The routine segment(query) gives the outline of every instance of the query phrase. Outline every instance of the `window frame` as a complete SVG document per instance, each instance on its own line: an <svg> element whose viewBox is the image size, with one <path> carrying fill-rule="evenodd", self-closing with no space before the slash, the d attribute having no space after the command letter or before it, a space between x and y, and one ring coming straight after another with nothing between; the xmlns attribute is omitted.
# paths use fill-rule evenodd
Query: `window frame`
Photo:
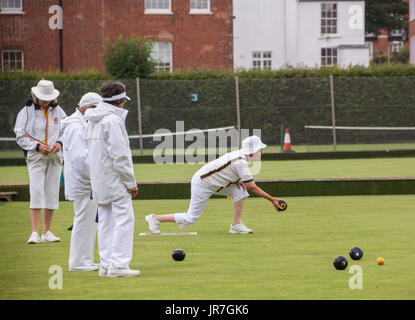
<svg viewBox="0 0 415 320"><path fill-rule="evenodd" d="M21 70L8 70L8 72L24 72L24 51L22 50L2 50L1 58L2 62L2 72L5 72L5 64L4 53L21 53ZM16 64L17 60L12 61ZM9 58L7 62L10 63L10 59Z"/></svg>
<svg viewBox="0 0 415 320"><path fill-rule="evenodd" d="M6 8L8 7L3 7L3 2L4 0L0 0L0 14L23 14L23 0L17 0L18 1L20 1L20 7L16 7L10 8L12 7ZM14 0L12 1L16 1L16 0ZM9 0L6 0L7 1Z"/></svg>
<svg viewBox="0 0 415 320"><path fill-rule="evenodd" d="M339 4L330 2L331 3L323 2L325 3L321 3L320 10L320 34L323 35L334 35L338 34L338 5ZM335 12L335 17L333 17L333 12ZM330 9L327 8L327 6L330 6ZM330 12L330 17L329 15ZM325 15L324 17L322 16Z"/></svg>
<svg viewBox="0 0 415 320"><path fill-rule="evenodd" d="M369 50L369 58L372 59L373 59L373 42L371 41L367 41L364 43L368 46Z"/></svg>
<svg viewBox="0 0 415 320"><path fill-rule="evenodd" d="M172 41L161 41L155 40L157 41L152 41L153 45L151 55L152 60L155 62L155 72L173 72L173 45ZM156 43L168 43L169 45L170 50L169 55L169 61L168 61L170 65L169 68L169 70L161 70L159 69L164 68L164 65L163 67L159 67L157 66L158 62L154 57L153 55L154 45ZM165 62L160 62L163 63L167 63Z"/></svg>
<svg viewBox="0 0 415 320"><path fill-rule="evenodd" d="M144 0L144 14L173 14L172 9L172 0L168 0L169 6L169 8L146 8L146 0ZM148 0L151 1L153 0Z"/></svg>
<svg viewBox="0 0 415 320"><path fill-rule="evenodd" d="M190 9L189 14L212 14L211 7L211 0L206 0L207 2L207 8L200 9L194 8L191 7L192 1L192 0L189 0L189 7ZM195 1L201 1L199 0L193 0Z"/></svg>
<svg viewBox="0 0 415 320"><path fill-rule="evenodd" d="M251 68L254 70L272 70L272 50L264 50L262 51L258 50L254 50L256 51L252 51L251 58L252 64Z"/></svg>
<svg viewBox="0 0 415 320"><path fill-rule="evenodd" d="M321 66L324 67L332 66L338 64L338 59L339 49L336 47L322 47L321 50ZM328 55L329 49L332 54L330 55ZM325 50L326 54L323 54L323 50ZM334 50L336 54L335 55L333 54ZM330 63L328 64L329 59L330 59ZM333 62L334 60L335 57L335 62Z"/></svg>
<svg viewBox="0 0 415 320"><path fill-rule="evenodd" d="M402 41L392 41L391 44L391 52L394 53L399 53L404 47L404 42Z"/></svg>

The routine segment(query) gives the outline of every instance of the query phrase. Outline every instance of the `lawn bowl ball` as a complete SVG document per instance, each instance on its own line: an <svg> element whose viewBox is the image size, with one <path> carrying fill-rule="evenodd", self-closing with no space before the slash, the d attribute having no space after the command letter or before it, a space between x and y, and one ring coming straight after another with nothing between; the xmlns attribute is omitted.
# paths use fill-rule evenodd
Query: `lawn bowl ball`
<svg viewBox="0 0 415 320"><path fill-rule="evenodd" d="M180 249L175 249L174 251L173 249L172 256L175 261L180 261L184 260L186 254L185 254L184 250Z"/></svg>
<svg viewBox="0 0 415 320"><path fill-rule="evenodd" d="M349 254L350 256L353 260L360 260L362 258L363 254L363 252L361 248L357 247L353 247L353 249L352 247Z"/></svg>
<svg viewBox="0 0 415 320"><path fill-rule="evenodd" d="M338 256L334 259L333 263L334 267L338 270L343 270L347 267L348 263L348 260L343 256Z"/></svg>
<svg viewBox="0 0 415 320"><path fill-rule="evenodd" d="M278 211L284 211L286 210L288 206L286 202L284 200L280 200L278 203L281 208L282 209L278 208Z"/></svg>

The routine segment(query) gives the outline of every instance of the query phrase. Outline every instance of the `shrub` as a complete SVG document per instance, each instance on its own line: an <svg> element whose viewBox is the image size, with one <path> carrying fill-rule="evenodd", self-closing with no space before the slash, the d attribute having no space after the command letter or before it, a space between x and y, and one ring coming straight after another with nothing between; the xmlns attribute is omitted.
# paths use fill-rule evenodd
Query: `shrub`
<svg viewBox="0 0 415 320"><path fill-rule="evenodd" d="M102 58L108 73L117 78L121 78L125 79L130 78L145 78L150 74L154 72L154 63L151 58L151 43L141 38L132 36L128 41L121 35L120 35L115 45L108 39L106 41L105 53Z"/></svg>

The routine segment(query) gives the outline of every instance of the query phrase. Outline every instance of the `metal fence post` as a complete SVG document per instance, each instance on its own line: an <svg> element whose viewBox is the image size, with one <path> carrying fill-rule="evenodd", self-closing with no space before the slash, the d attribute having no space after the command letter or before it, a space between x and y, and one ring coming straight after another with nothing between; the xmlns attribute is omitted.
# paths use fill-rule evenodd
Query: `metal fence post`
<svg viewBox="0 0 415 320"><path fill-rule="evenodd" d="M136 78L136 82L137 98L138 118L138 125L139 141L140 151L140 155L143 156L143 150L142 123L141 104L140 84L140 79L138 78Z"/></svg>
<svg viewBox="0 0 415 320"><path fill-rule="evenodd" d="M335 109L334 90L334 83L333 76L334 75L330 74L330 84L331 102L332 121L333 135L333 143L334 151L336 151L337 140L336 137L336 132L335 113Z"/></svg>
<svg viewBox="0 0 415 320"><path fill-rule="evenodd" d="M239 136L238 139L239 149L241 149L241 124L240 113L240 109L239 90L239 80L237 75L235 78L236 100L236 106L237 118L238 136Z"/></svg>

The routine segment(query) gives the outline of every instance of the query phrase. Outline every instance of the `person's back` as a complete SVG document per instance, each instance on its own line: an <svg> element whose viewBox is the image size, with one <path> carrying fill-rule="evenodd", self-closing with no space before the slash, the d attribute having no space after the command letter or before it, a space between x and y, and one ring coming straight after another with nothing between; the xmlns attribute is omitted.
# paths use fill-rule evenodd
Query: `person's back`
<svg viewBox="0 0 415 320"><path fill-rule="evenodd" d="M86 137L88 148L88 160L91 171L91 182L93 195L98 205L98 238L100 258L101 258L99 276L104 277L133 277L140 274L140 270L131 270L129 266L132 258L134 231L134 212L131 200L139 193L135 178L131 152L127 132L125 126L125 119L128 111L123 109L129 98L126 94L124 85L119 82L108 82L101 87L102 102L94 109L87 110L84 118L88 121Z"/></svg>
<svg viewBox="0 0 415 320"><path fill-rule="evenodd" d="M88 160L91 170L91 176L92 186L97 203L101 204L105 204L129 194L126 189L136 186L134 175L131 151L129 147L129 142L127 133L125 127L124 120L128 111L121 109L109 104L102 102L94 109L88 110L85 115L85 118L88 122L86 136L88 147Z"/></svg>
<svg viewBox="0 0 415 320"><path fill-rule="evenodd" d="M64 172L65 180L65 198L72 201L78 198L90 195L91 194L90 171L87 161L87 155L88 155L85 137L86 131L86 123L81 112L77 109L74 114L66 118L62 122L62 138L64 146L63 149L63 154L65 161L65 168Z"/></svg>
<svg viewBox="0 0 415 320"><path fill-rule="evenodd" d="M241 152L241 149L236 151L230 152L206 164L195 173L192 181L206 186L216 192L219 188L224 188L240 180L244 182L249 181L253 179L250 173L247 156Z"/></svg>

